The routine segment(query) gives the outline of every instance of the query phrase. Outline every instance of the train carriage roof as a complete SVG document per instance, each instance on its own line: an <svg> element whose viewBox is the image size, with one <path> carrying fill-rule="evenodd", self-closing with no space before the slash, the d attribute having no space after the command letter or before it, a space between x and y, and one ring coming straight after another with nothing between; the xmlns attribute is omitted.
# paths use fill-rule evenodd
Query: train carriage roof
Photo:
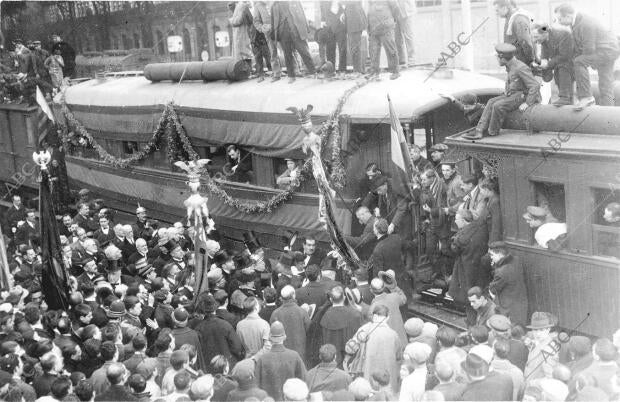
<svg viewBox="0 0 620 402"><path fill-rule="evenodd" d="M313 104L313 122L320 123L331 113L344 93L356 85L354 80L339 80L327 81L303 78L290 85L285 79L275 83L252 80L233 83L222 81L204 83L199 81L177 83L167 82L152 83L142 76L107 80L91 80L68 88L65 97L66 103L86 127L102 131L136 133L135 124L117 124L119 118L155 121L163 106L171 101L184 115L184 125L190 136L207 138L216 143L238 143L265 149L293 150L300 147L303 133L296 119L286 108L291 106L304 107L308 104ZM354 92L343 107L342 114L350 117L353 122L389 122L387 97L389 93L399 118L406 122L448 102L439 93L456 95L471 93L481 96L498 94L503 91L504 81L495 78L460 70L441 70L428 79L431 69L412 69L403 71L399 79L390 81L385 74L383 81L371 82ZM142 130L145 134L151 132L153 128ZM451 78L445 78L447 72L451 74Z"/></svg>

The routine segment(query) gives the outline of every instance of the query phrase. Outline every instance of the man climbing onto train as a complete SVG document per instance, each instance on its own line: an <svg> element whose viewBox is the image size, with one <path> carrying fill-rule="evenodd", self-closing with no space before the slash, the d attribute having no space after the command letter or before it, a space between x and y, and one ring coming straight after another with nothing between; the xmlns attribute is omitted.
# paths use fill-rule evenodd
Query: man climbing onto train
<svg viewBox="0 0 620 402"><path fill-rule="evenodd" d="M541 59L532 63L532 67L536 73L542 75L544 81L547 82L553 78L559 90L558 99L553 102L554 106L572 105L573 101L573 71L574 43L571 32L564 27L553 26L546 23L538 22L532 25L532 34L535 43L541 44L542 50Z"/></svg>
<svg viewBox="0 0 620 402"><path fill-rule="evenodd" d="M591 91L588 67L598 70L600 99L599 104L603 106L613 106L615 102L613 90L613 64L620 54L617 38L614 34L593 18L580 12L576 12L573 6L565 3L555 8L555 12L558 22L571 28L575 44L574 58L573 63L579 101L575 108L579 110L596 103Z"/></svg>
<svg viewBox="0 0 620 402"><path fill-rule="evenodd" d="M503 43L495 46L500 66L506 66L507 76L504 94L491 99L487 103L483 113L474 132L464 134L462 138L475 140L483 138L485 133L491 136L498 135L507 114L518 109L523 112L529 107L541 101L540 89L540 85L534 76L529 66L518 60L515 56L516 49L515 46L507 43Z"/></svg>

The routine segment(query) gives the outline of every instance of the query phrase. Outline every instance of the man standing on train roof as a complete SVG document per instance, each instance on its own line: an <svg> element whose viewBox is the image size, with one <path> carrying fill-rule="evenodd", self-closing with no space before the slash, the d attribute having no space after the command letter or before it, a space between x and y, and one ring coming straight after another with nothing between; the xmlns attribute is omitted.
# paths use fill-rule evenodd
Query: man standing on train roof
<svg viewBox="0 0 620 402"><path fill-rule="evenodd" d="M576 106L577 111L596 103L591 91L588 67L598 70L600 99L598 103L602 106L611 106L615 104L614 91L614 80L613 71L614 63L620 54L617 37L600 23L593 18L580 12L576 12L571 4L565 3L555 8L556 17L559 23L571 28L575 46L573 63L575 79L577 83L577 95L580 101Z"/></svg>
<svg viewBox="0 0 620 402"><path fill-rule="evenodd" d="M553 78L559 90L558 99L552 103L556 106L572 105L573 101L573 71L574 43L571 31L562 26L553 26L546 23L538 22L533 24L532 29L532 35L535 43L541 44L542 50L541 60L532 63L532 69L540 71L545 82L549 81Z"/></svg>
<svg viewBox="0 0 620 402"><path fill-rule="evenodd" d="M284 52L285 62L290 83L295 82L295 70L294 51L297 51L301 57L310 75L314 75L316 71L309 49L307 41L309 37L309 33L308 24L304 12L303 7L300 1L275 1L271 10L271 23L275 40L280 42Z"/></svg>
<svg viewBox="0 0 620 402"><path fill-rule="evenodd" d="M540 247L547 248L549 247L549 242L557 239L561 236L567 234L567 225L558 221L549 211L544 208L536 206L528 206L523 217L531 228L536 228L535 237L537 243Z"/></svg>
<svg viewBox="0 0 620 402"><path fill-rule="evenodd" d="M380 61L381 47L384 47L388 62L388 70L391 72L390 79L397 79L399 76L398 51L396 47L395 36L395 16L397 12L395 4L389 1L372 0L369 5L368 10L368 24L369 44L371 59L371 73L369 78L378 77L380 69Z"/></svg>
<svg viewBox="0 0 620 402"><path fill-rule="evenodd" d="M495 46L500 66L506 66L507 76L505 87L505 94L493 98L488 101L478 124L474 132L463 135L464 139L482 139L486 131L491 136L498 135L507 114L518 109L523 112L529 107L541 101L540 89L540 85L533 75L530 67L515 57L516 47L507 43L503 43Z"/></svg>
<svg viewBox="0 0 620 402"><path fill-rule="evenodd" d="M530 65L534 59L534 52L530 28L532 18L528 12L516 6L516 0L494 0L493 3L497 15L501 18L505 18L504 29L504 42L511 44L516 47L515 57L527 65Z"/></svg>

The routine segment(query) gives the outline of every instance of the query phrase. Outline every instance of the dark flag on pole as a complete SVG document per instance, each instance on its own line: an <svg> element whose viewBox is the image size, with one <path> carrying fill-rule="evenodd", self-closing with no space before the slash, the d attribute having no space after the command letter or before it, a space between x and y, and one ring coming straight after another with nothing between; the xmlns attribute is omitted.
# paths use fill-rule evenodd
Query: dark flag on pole
<svg viewBox="0 0 620 402"><path fill-rule="evenodd" d="M49 152L42 152L34 155L34 160L41 168L41 173L39 193L39 203L42 257L42 291L44 298L50 309L57 310L68 310L69 306L68 298L69 292L68 278L64 269L60 263L61 258L59 233L56 220L54 207L50 190L49 173L47 169L47 165L50 161L50 157Z"/></svg>

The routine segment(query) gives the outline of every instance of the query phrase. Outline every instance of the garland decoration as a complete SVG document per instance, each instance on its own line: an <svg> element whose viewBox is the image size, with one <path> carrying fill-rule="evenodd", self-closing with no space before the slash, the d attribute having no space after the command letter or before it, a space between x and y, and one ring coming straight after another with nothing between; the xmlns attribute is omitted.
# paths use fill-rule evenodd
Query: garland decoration
<svg viewBox="0 0 620 402"><path fill-rule="evenodd" d="M296 183L286 190L281 191L266 201L257 201L251 202L238 200L229 195L226 191L218 185L217 181L212 178L207 174L205 175L207 190L212 194L223 200L225 204L247 214L258 214L271 213L281 204L285 201L291 198L297 189L311 174L311 159L307 159L300 170L300 174Z"/></svg>
<svg viewBox="0 0 620 402"><path fill-rule="evenodd" d="M62 139L65 150L78 147L92 147L103 161L117 168L125 168L142 160L161 148L165 139L167 143L167 156L170 162L196 160L200 158L192 145L186 132L172 103L166 104L151 138L142 149L125 158L117 158L102 147L93 136L75 117L62 98L62 111L66 119L68 127L64 127ZM208 191L222 200L227 205L247 214L258 214L271 213L284 202L292 197L296 191L312 174L312 161L310 157L303 164L297 181L292 184L289 189L281 191L266 201L241 201L233 197L213 178L208 173L203 175ZM334 187L341 189L346 185L346 172L340 156L341 133L339 127L339 117L343 107L351 94L368 83L368 80L359 81L339 98L336 108L322 124L317 133L320 137L323 145L329 143L331 150L330 156L328 161L330 165L330 180ZM75 132L69 131L69 127L73 128Z"/></svg>

